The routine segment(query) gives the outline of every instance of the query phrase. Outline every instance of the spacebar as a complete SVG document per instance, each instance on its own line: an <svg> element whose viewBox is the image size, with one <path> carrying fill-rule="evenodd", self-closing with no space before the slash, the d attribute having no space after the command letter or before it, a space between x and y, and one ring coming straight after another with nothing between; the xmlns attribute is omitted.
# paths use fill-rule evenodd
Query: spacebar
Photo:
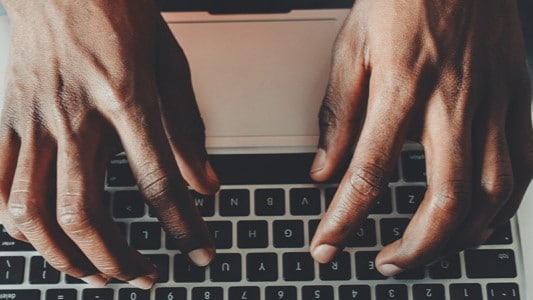
<svg viewBox="0 0 533 300"><path fill-rule="evenodd" d="M40 295L41 295L39 290L35 290L30 289L26 290L0 290L0 299L7 299L18 300L16 299L25 300L40 300Z"/></svg>
<svg viewBox="0 0 533 300"><path fill-rule="evenodd" d="M500 250L466 250L464 254L465 256L466 271L469 278L513 278L517 276L515 256L513 250L507 249L502 249Z"/></svg>
<svg viewBox="0 0 533 300"><path fill-rule="evenodd" d="M210 155L210 161L220 180L221 184L226 185L251 184L282 184L305 183L314 183L309 174L310 169L314 158L314 153L297 153L293 154L250 154L228 155Z"/></svg>

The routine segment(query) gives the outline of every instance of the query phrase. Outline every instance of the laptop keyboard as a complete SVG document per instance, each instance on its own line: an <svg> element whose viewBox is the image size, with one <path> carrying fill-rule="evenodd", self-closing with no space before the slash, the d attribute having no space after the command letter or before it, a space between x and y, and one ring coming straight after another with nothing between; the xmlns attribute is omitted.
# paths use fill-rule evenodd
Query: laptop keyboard
<svg viewBox="0 0 533 300"><path fill-rule="evenodd" d="M348 246L332 263L320 264L314 262L308 251L310 242L321 218L335 194L338 178L326 184L314 184L307 174L314 154L276 154L216 155L211 157L211 163L221 178L222 188L216 196L205 196L192 191L193 200L206 221L217 246L217 256L208 268L194 266L179 250L175 241L167 237L136 187L125 156L114 157L108 168L105 197L110 213L131 245L149 258L157 268L160 276L154 288L149 291L138 290L122 282L113 281L105 288L92 288L81 281L54 270L30 245L11 239L2 226L0 233L0 299L47 300L222 300L246 300L258 299L271 300L322 299L330 300L371 299L399 300L406 299L464 299L473 300L520 299L522 277L520 248L516 237L516 223L514 219L495 232L483 246L452 255L431 266L407 271L393 278L385 278L375 269L374 259L382 247L400 238L414 212L422 200L425 190L424 152L416 149L403 151L396 171L392 177L389 187L375 204L368 218L348 242Z"/></svg>

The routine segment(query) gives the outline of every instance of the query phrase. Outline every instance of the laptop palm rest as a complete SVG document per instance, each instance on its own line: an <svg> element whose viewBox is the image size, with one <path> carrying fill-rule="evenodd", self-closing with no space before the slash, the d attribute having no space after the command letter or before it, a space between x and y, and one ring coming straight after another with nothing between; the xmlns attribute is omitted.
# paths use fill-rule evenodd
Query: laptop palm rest
<svg viewBox="0 0 533 300"><path fill-rule="evenodd" d="M306 136L317 135L317 116L329 75L332 46L340 24L336 19L323 20L218 22L204 23L170 23L170 27L185 51L190 63L195 91L207 128L207 137L229 137Z"/></svg>

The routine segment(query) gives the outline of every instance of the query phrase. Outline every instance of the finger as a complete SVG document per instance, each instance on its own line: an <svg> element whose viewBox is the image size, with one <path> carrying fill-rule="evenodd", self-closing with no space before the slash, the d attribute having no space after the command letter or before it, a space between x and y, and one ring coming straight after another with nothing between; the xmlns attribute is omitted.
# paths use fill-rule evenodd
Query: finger
<svg viewBox="0 0 533 300"><path fill-rule="evenodd" d="M376 267L383 274L387 276L393 276L406 269L411 269L430 262L441 256L445 246L464 220L469 210L471 201L471 124L462 120L462 115L458 112L447 114L451 119L442 116L443 108L438 105L429 105L426 111L426 118L431 121L431 125L427 127L423 141L425 150L428 188L420 206L410 222L402 238L382 249L376 259ZM453 106L460 110L460 105Z"/></svg>
<svg viewBox="0 0 533 300"><path fill-rule="evenodd" d="M100 179L104 178L106 157L102 157L98 149L100 138L88 133L66 135L62 134L58 140L57 185L57 219L62 229L98 270L103 275L108 278L115 278L129 283L139 288L146 289L152 286L157 275L155 269L146 258L136 251L130 248L104 207L101 197L103 193L103 183ZM96 141L93 145L88 145L84 140ZM93 132L101 132L99 129Z"/></svg>
<svg viewBox="0 0 533 300"><path fill-rule="evenodd" d="M145 196L149 204L152 205L168 235L177 241L182 251L188 254L192 261L198 265L205 266L211 261L214 255L214 245L208 229L199 212L192 200L185 183L181 177L164 131L160 116L159 107L153 103L148 103L129 106L122 112L120 117L114 119L113 121L127 154L140 189ZM154 94L149 93L142 99L150 99ZM143 123L138 120L145 120Z"/></svg>
<svg viewBox="0 0 533 300"><path fill-rule="evenodd" d="M8 200L16 168L20 144L19 138L13 130L7 126L3 126L0 130L0 222L4 227L10 236L18 240L27 241L26 237L19 231L8 213Z"/></svg>
<svg viewBox="0 0 533 300"><path fill-rule="evenodd" d="M410 109L415 106L412 97L402 97L398 93L399 89L396 85L399 81L386 76L396 77L386 70L375 70L373 75L377 78L390 78L387 80L371 81L370 97L366 119L350 165L328 210L321 221L311 245L311 252L315 260L322 263L330 261L344 246L349 238L361 225L373 203L378 197L382 189L386 187L390 176L394 168L406 134L411 113ZM414 93L407 93L402 95L414 95ZM399 106L406 109L398 109ZM387 116L386 120L382 116Z"/></svg>
<svg viewBox="0 0 533 300"><path fill-rule="evenodd" d="M533 133L531 121L531 90L525 66L522 64L519 69L518 80L513 81L509 80L511 86L510 90L513 91L506 125L506 131L509 143L509 149L514 177L514 188L509 200L492 221L491 227L497 227L503 224L515 214L533 177Z"/></svg>
<svg viewBox="0 0 533 300"><path fill-rule="evenodd" d="M501 71L491 71L491 91L486 94L487 100L481 107L473 123L474 128L473 143L474 162L473 171L474 185L479 184L474 190L472 201L472 206L464 224L460 226L457 235L450 243L447 251L454 252L470 247L477 247L490 237L493 231L489 224L507 202L514 188L514 180L505 127L509 102L509 92Z"/></svg>
<svg viewBox="0 0 533 300"><path fill-rule="evenodd" d="M10 216L16 226L34 247L53 267L60 271L85 280L96 285L103 285L107 281L99 275L96 269L81 252L63 232L55 220L55 201L50 201L47 197L49 189L49 181L51 165L54 161L55 147L50 138L34 138L34 136L25 136L25 141L21 147L8 205Z"/></svg>
<svg viewBox="0 0 533 300"><path fill-rule="evenodd" d="M324 99L319 112L319 124L320 132L318 149L310 173L313 179L319 181L325 181L332 177L347 161L350 156L351 150L356 140L365 111L364 106L368 96L368 82L369 74L366 62L365 42L363 37L353 33L350 29L355 27L359 19L351 14L346 21L337 39L333 55L332 69L329 82Z"/></svg>
<svg viewBox="0 0 533 300"><path fill-rule="evenodd" d="M193 90L189 67L184 53L175 40L167 25L161 19L157 61L157 81L164 127L174 155L182 175L192 188L202 194L214 194L219 188L219 181L209 162L205 145L205 129Z"/></svg>

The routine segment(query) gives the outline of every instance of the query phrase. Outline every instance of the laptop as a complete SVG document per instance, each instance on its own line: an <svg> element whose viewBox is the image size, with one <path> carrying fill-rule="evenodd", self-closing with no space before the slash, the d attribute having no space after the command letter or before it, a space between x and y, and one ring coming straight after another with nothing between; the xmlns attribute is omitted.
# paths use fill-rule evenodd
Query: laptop
<svg viewBox="0 0 533 300"><path fill-rule="evenodd" d="M106 288L96 289L53 270L31 249L20 249L4 232L0 232L0 299L93 300L122 299L133 300L213 300L381 299L533 299L533 255L529 249L533 249L533 188L529 189L517 216L480 248L454 255L434 265L391 278L382 278L371 266L377 251L400 236L425 188L422 164L424 157L421 146L406 143L398 164L398 171L389 184L389 193L376 204L364 225L337 260L330 264L320 265L310 259L308 252L312 235L336 188L336 181L317 185L310 180L308 173L318 139L317 116L329 75L332 45L352 3L348 1L267 1L261 6L248 1L178 1L164 0L160 2L166 21L184 49L191 65L193 85L207 129L207 145L212 164L219 174L222 184L220 192L212 198L193 193L194 201L208 223L217 243L217 258L209 268L197 268L190 264L160 229L155 218L139 196L124 155L112 159L107 172L106 189L110 202L110 211L130 242L151 259L160 271L159 281L151 291L140 291L120 282L111 282ZM0 70L5 70L8 47L9 23L6 16L0 16ZM4 274L12 271L12 260L23 261L16 280ZM1 73L0 96L4 93L5 73Z"/></svg>

